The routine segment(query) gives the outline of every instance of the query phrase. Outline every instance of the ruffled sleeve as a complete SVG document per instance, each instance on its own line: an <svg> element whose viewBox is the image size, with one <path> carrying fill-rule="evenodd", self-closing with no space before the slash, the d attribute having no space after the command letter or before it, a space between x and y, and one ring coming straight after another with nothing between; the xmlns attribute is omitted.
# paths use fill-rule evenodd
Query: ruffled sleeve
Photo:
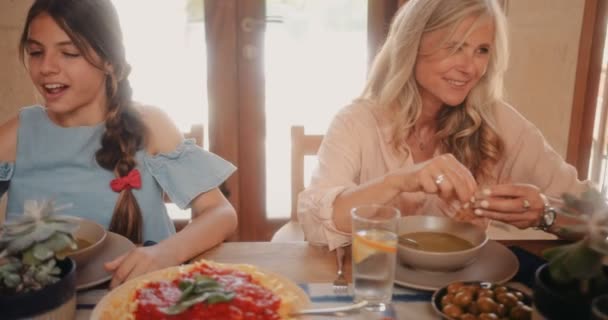
<svg viewBox="0 0 608 320"><path fill-rule="evenodd" d="M163 153L152 156L148 156L144 157L144 164L146 168L154 177L158 183L176 205L183 209L189 207L192 200L200 194L208 191L218 186L230 176L237 169L234 165L218 156L203 149L196 145L193 139L188 139L178 146L175 151L168 153Z"/></svg>
<svg viewBox="0 0 608 320"><path fill-rule="evenodd" d="M499 176L499 183L528 183L538 186L552 201L559 201L563 193L581 194L585 190L593 186L591 182L578 180L576 169L565 161L548 143L538 128L522 116L510 106L505 106L499 110L497 119L500 132L505 142L505 161Z"/></svg>
<svg viewBox="0 0 608 320"><path fill-rule="evenodd" d="M12 163L4 162L0 162L0 196L4 194L8 189L10 181L12 177L14 170L14 164Z"/></svg>

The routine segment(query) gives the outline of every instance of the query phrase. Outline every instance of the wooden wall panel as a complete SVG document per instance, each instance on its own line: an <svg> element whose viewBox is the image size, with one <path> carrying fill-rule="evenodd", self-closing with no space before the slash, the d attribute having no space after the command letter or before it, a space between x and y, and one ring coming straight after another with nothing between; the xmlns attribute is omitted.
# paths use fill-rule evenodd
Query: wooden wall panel
<svg viewBox="0 0 608 320"><path fill-rule="evenodd" d="M265 21L265 9L264 0L248 0L239 2L238 18L240 22L244 19L253 19L253 29L248 32L239 27L238 47L239 83L239 122L238 120L240 146L239 161L241 173L240 178L241 209L240 222L242 227L240 233L242 241L263 240L271 239L266 234L267 225L265 211L265 135L265 111L263 50L265 24L260 22Z"/></svg>
<svg viewBox="0 0 608 320"><path fill-rule="evenodd" d="M596 107L604 45L606 34L606 25L608 21L608 5L606 0L586 0L584 9L583 24L582 24L575 84L567 153L567 161L576 167L580 178L586 178L588 174L589 163L593 134Z"/></svg>
<svg viewBox="0 0 608 320"><path fill-rule="evenodd" d="M237 58L237 0L205 0L205 10L207 53L209 120L209 149L239 167L238 112L238 70L235 62ZM239 222L242 222L240 203L239 182L241 170L237 170L227 181L225 186L230 192L229 199L239 214ZM230 239L234 240L240 240L240 233Z"/></svg>
<svg viewBox="0 0 608 320"><path fill-rule="evenodd" d="M400 5L407 0L368 0L368 64L370 66L375 56L383 44L386 38L392 18Z"/></svg>

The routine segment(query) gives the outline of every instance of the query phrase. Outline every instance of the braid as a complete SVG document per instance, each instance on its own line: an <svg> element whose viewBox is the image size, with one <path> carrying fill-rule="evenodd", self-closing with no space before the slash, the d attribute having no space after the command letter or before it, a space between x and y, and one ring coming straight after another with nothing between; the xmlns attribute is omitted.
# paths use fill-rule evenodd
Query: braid
<svg viewBox="0 0 608 320"><path fill-rule="evenodd" d="M145 129L144 125L131 104L131 88L126 77L130 71L128 65L123 72L116 71L116 75L109 75L106 83L109 99L109 110L106 121L106 129L101 140L101 147L96 153L96 161L105 169L113 171L116 177L123 177L136 167L137 163L135 157L136 152L142 147ZM125 236L135 243L142 243L142 219L141 210L131 190L126 187L119 195L110 224L109 230Z"/></svg>

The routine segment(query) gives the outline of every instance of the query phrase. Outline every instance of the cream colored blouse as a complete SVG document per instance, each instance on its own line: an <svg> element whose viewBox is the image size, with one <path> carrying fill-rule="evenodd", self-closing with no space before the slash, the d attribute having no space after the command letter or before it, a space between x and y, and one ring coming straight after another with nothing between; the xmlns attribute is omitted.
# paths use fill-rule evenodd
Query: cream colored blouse
<svg viewBox="0 0 608 320"><path fill-rule="evenodd" d="M377 114L370 103L365 101L357 101L343 109L335 116L319 149L317 164L312 176L310 185L298 197L298 219L303 228L307 240L314 244L328 245L330 250L350 242L350 234L338 231L332 221L333 203L336 197L346 189L369 181L402 167L414 165L413 159L404 152L396 152L390 145L390 123ZM529 183L537 186L548 196L556 200L564 192L579 194L590 183L578 180L575 168L565 162L562 157L553 150L536 127L510 106L505 104L498 107L495 113L496 129L505 146L505 156L496 166L494 170L495 181L485 181L487 185L510 183ZM390 204L400 209L403 215L440 215L453 216L458 208L456 203L446 203L437 196L417 192L415 193L403 193ZM488 225L488 221L484 219L475 223Z"/></svg>

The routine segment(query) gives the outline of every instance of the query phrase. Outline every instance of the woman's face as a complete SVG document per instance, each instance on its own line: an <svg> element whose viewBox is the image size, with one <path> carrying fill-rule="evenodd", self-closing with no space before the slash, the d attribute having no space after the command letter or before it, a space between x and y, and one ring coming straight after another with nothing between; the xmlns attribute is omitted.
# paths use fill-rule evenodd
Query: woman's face
<svg viewBox="0 0 608 320"><path fill-rule="evenodd" d="M80 50L73 43L70 38L48 14L41 14L32 20L26 44L26 59L32 81L44 99L47 109L54 119L63 125L84 125L97 123L102 120L106 110L107 98L105 92L105 73L87 61ZM96 63L100 60L99 56L92 50L90 55Z"/></svg>
<svg viewBox="0 0 608 320"><path fill-rule="evenodd" d="M494 43L494 25L490 17L483 16L476 22L477 17L473 16L463 20L450 37L450 28L441 29L423 34L421 41L415 69L415 75L420 91L424 107L439 108L444 105L455 106L463 102L471 90L479 81L486 71L490 55L490 49ZM474 23L478 23L473 30L469 30Z"/></svg>

